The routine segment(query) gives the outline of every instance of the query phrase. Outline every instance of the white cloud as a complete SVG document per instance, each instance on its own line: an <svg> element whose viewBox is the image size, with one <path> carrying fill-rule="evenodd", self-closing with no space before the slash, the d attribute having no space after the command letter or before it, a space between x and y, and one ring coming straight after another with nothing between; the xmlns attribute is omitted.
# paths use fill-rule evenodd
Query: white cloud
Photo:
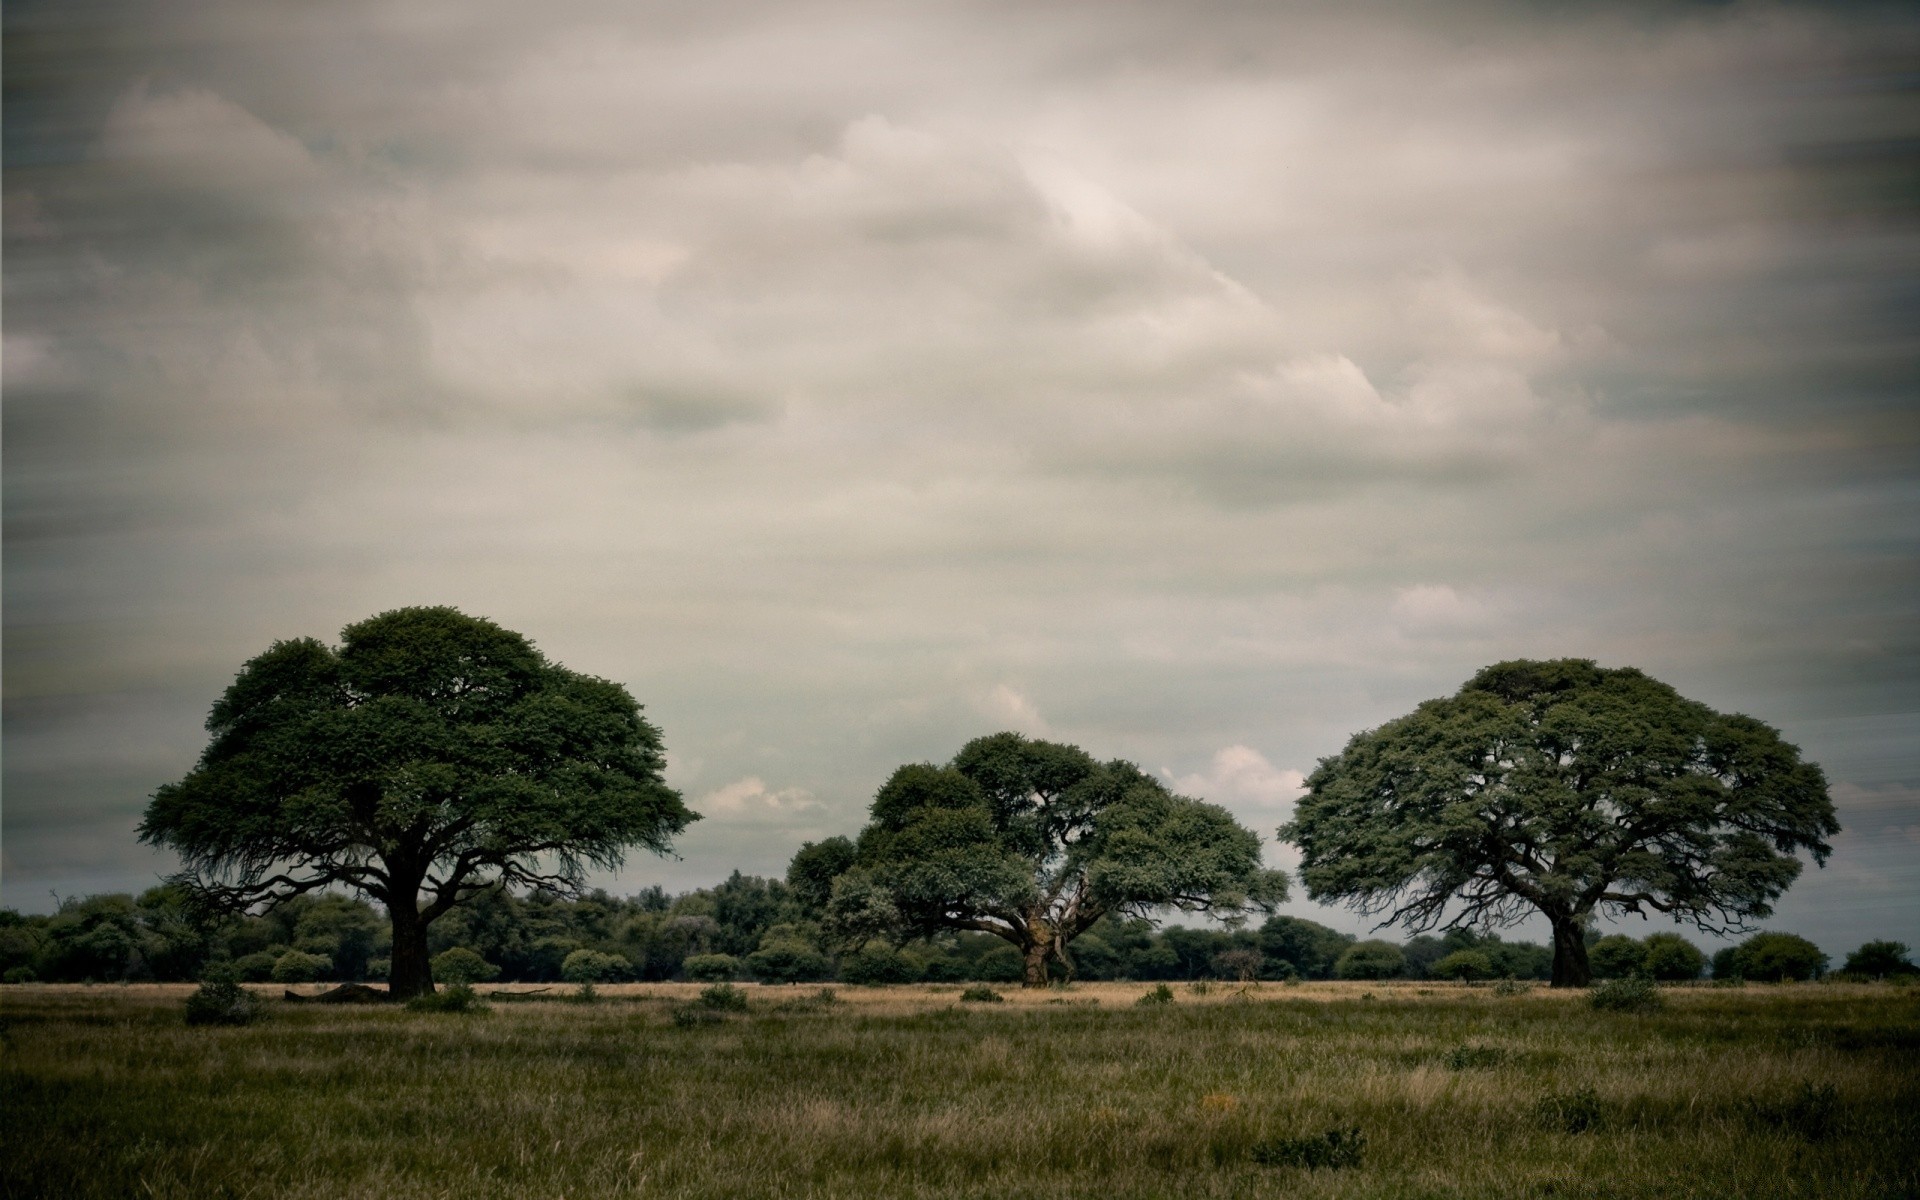
<svg viewBox="0 0 1920 1200"><path fill-rule="evenodd" d="M1260 813L1262 822L1281 818L1304 791L1306 777L1298 770L1277 768L1259 751L1240 743L1216 750L1208 769L1202 772L1179 776L1164 772L1177 792L1222 804L1242 812L1251 811Z"/></svg>
<svg viewBox="0 0 1920 1200"><path fill-rule="evenodd" d="M995 685L977 700L976 707L982 715L1008 729L1031 736L1044 737L1049 735L1049 726L1032 699L1004 682Z"/></svg>
<svg viewBox="0 0 1920 1200"><path fill-rule="evenodd" d="M820 808L820 802L803 788L770 789L759 776L748 776L704 794L692 806L703 818L723 823L777 824L808 818Z"/></svg>

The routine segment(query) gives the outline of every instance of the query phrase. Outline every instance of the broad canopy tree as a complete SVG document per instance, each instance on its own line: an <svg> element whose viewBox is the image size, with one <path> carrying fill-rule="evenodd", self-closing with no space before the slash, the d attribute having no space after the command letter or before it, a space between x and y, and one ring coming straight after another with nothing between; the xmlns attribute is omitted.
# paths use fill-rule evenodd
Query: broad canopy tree
<svg viewBox="0 0 1920 1200"><path fill-rule="evenodd" d="M1412 714L1353 737L1341 754L1321 761L1282 836L1304 853L1300 875L1314 900L1344 899L1360 911L1420 932L1444 924L1506 926L1538 911L1553 928L1553 986L1586 986L1591 976L1583 934L1595 914L1655 911L1711 932L1745 929L1750 918L1763 918L1802 869L1795 852L1805 850L1822 865L1838 826L1823 774L1772 728L1745 715L1719 713L1634 669L1604 669L1587 659L1503 662L1481 671L1454 696L1422 703Z"/></svg>
<svg viewBox="0 0 1920 1200"><path fill-rule="evenodd" d="M186 869L174 880L210 906L237 911L337 885L371 897L389 910L393 929L391 988L397 998L433 991L426 928L456 906L492 888L522 886L577 895L587 867L616 868L629 846L667 853L671 837L697 818L663 781L664 753L659 733L623 686L553 665L522 635L446 607L392 610L347 627L338 650L311 638L278 642L244 667L208 716L209 745L188 776L155 792L139 831L143 841L177 850Z"/></svg>
<svg viewBox="0 0 1920 1200"><path fill-rule="evenodd" d="M874 936L927 936L943 930L982 930L1009 941L1022 956L1026 986L1046 985L1055 967L1071 975L1070 942L1106 915L1141 916L1168 907L1237 917L1254 910L1268 911L1285 897L1285 875L1262 867L1260 840L1219 807L1177 795L1127 761L1099 762L1076 747L1001 733L971 741L946 765L917 764L900 767L879 791L845 869L831 881L827 925L851 942ZM823 863L848 858L840 846L803 848L800 875L814 876Z"/></svg>

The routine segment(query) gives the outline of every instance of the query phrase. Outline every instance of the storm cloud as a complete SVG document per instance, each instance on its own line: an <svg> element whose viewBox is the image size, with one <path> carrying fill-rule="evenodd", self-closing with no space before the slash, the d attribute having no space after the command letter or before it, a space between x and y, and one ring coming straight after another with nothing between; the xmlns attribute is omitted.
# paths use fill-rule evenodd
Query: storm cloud
<svg viewBox="0 0 1920 1200"><path fill-rule="evenodd" d="M9 4L5 200L5 902L146 884L170 865L131 838L149 792L192 765L206 708L242 662L279 637L319 635L400 604L452 604L525 632L562 663L627 683L666 732L673 781L704 814L672 860L636 859L609 886L697 886L739 869L776 874L802 840L852 830L892 766L949 757L971 735L1014 727L1137 761L1271 834L1316 758L1500 658L1572 655L1641 668L1701 700L1768 719L1830 771L1847 833L1786 899L1779 920L1840 952L1874 935L1920 943L1920 478L1918 474L1920 22L1901 6L1125 3L471 4L210 2L178 5Z"/></svg>

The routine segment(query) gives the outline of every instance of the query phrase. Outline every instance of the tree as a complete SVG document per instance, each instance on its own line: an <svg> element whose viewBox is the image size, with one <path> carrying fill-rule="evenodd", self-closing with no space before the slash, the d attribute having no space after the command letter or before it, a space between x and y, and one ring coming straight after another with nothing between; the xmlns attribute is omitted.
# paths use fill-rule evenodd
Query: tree
<svg viewBox="0 0 1920 1200"><path fill-rule="evenodd" d="M1344 980L1381 980L1393 978L1401 974L1405 967L1405 959L1399 947L1384 940L1372 939L1354 943L1344 951L1334 965L1334 977Z"/></svg>
<svg viewBox="0 0 1920 1200"><path fill-rule="evenodd" d="M1429 969L1431 975L1437 978L1454 979L1465 981L1485 980L1493 976L1495 969L1490 956L1482 950L1469 949L1454 951L1435 961Z"/></svg>
<svg viewBox="0 0 1920 1200"><path fill-rule="evenodd" d="M661 738L623 686L553 665L519 634L445 607L396 609L347 627L338 650L311 638L279 642L244 666L207 719L211 741L193 772L155 792L140 830L142 840L177 850L186 868L175 880L207 905L239 911L340 884L384 904L392 925L391 991L398 998L433 991L426 929L445 913L493 888L526 886L577 896L587 867L615 868L631 845L665 853L671 837L697 817L664 782Z"/></svg>
<svg viewBox="0 0 1920 1200"><path fill-rule="evenodd" d="M1689 941L1680 935L1671 933L1656 933L1648 936L1644 942L1643 973L1652 979L1665 982L1685 981L1698 979L1707 963L1706 955Z"/></svg>
<svg viewBox="0 0 1920 1200"><path fill-rule="evenodd" d="M1020 953L1027 986L1044 986L1056 965L1071 974L1068 944L1108 914L1142 917L1163 908L1215 912L1231 919L1270 908L1285 896L1285 876L1262 866L1259 839L1219 807L1174 794L1130 762L1098 762L1078 748L1002 733L970 741L947 765L916 764L900 767L877 793L850 866L832 881L828 918L843 940L855 943L875 934L902 938L955 930L978 930L1003 938Z"/></svg>
<svg viewBox="0 0 1920 1200"><path fill-rule="evenodd" d="M1867 942L1848 955L1843 969L1850 974L1881 978L1910 975L1920 972L1910 960L1906 944L1897 941L1878 940Z"/></svg>
<svg viewBox="0 0 1920 1200"><path fill-rule="evenodd" d="M1794 853L1804 849L1823 865L1838 826L1823 774L1772 728L1748 716L1721 714L1634 669L1603 669L1586 660L1504 662L1482 670L1453 697L1428 701L1404 717L1353 737L1341 754L1321 761L1282 836L1303 850L1302 877L1316 900L1344 899L1362 912L1419 932L1447 924L1506 927L1537 910L1553 928L1553 986L1585 986L1591 979L1583 932L1596 913L1659 911L1713 933L1746 928L1747 919L1764 917L1802 868Z"/></svg>
<svg viewBox="0 0 1920 1200"><path fill-rule="evenodd" d="M1776 932L1761 932L1732 947L1724 968L1718 955L1715 960L1716 977L1732 976L1758 982L1802 981L1817 979L1825 970L1829 958L1816 944L1798 935Z"/></svg>
<svg viewBox="0 0 1920 1200"><path fill-rule="evenodd" d="M1624 934L1614 934L1598 939L1587 950L1592 977L1603 979L1627 978L1643 973L1646 948L1640 941Z"/></svg>

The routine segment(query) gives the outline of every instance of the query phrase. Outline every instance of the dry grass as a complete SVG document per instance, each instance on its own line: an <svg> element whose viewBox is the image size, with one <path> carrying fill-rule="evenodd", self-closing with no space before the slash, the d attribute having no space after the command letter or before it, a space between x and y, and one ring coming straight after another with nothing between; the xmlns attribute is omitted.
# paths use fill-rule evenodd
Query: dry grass
<svg viewBox="0 0 1920 1200"><path fill-rule="evenodd" d="M1920 993L1870 985L1677 990L1657 1015L1596 1014L1576 995L1425 984L1318 984L1177 992L1172 1006L1135 1007L1147 984L1086 984L1057 993L1004 989L1005 1005L961 1005L959 987L835 988L836 1003L818 1004L818 986L746 987L752 1011L701 1027L676 1027L671 1014L700 993L699 985L603 986L598 1004L568 1003L566 988L469 1016L274 1004L267 1023L239 1029L185 1028L179 987L8 987L0 996L6 1031L0 1058L0 1195L47 1197L1002 1196L1122 1198L1160 1196L1914 1196L1920 1182ZM1341 1171L1259 1166L1255 1146L1354 1126L1365 1132L1365 1161ZM1580 1135L1543 1126L1535 1113L1544 1097L1591 1089L1601 1123ZM1794 1127L1795 1089L1832 1087L1836 1117L1828 1131Z"/></svg>

